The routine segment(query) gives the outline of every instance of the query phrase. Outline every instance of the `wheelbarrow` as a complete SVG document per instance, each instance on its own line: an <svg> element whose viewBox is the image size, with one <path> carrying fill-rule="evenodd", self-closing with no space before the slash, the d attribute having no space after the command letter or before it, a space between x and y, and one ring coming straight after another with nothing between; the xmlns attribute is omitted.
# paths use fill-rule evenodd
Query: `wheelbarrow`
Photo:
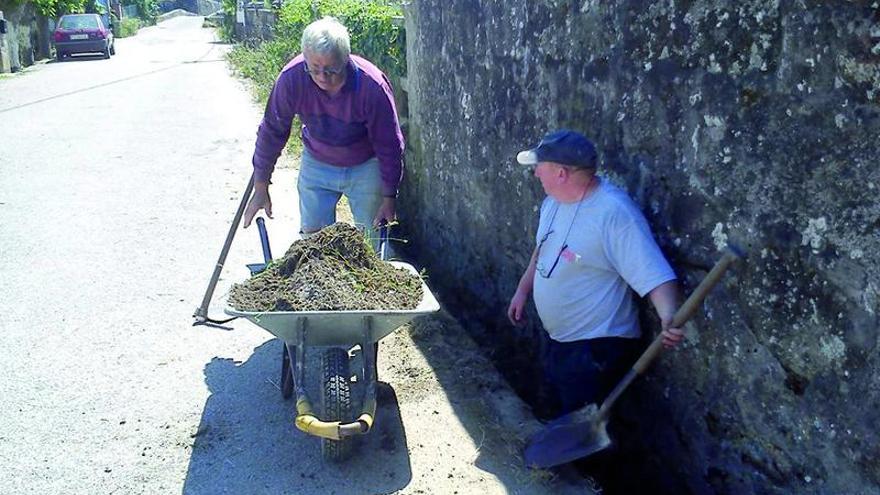
<svg viewBox="0 0 880 495"><path fill-rule="evenodd" d="M281 368L281 393L285 400L296 394L296 427L305 433L320 437L323 458L333 461L342 461L351 454L354 437L368 433L373 425L376 409L377 369L378 341L415 317L439 311L439 303L422 280L422 298L417 307L411 310L289 311L252 312L239 311L227 306L225 312L231 316L246 318L269 332L283 342ZM321 347L321 410L317 412L306 392L306 372L311 369L306 361L306 349L313 346ZM350 356L357 345L362 350L361 369L357 371L357 380L362 383L360 401L353 397L351 365L353 361ZM258 221L264 256L267 263L271 260L265 228L262 222ZM380 229L380 253L384 261L387 241L387 226ZM416 269L411 264L395 261L386 261L395 267L405 269L418 276ZM248 265L252 272L262 269L261 265Z"/></svg>

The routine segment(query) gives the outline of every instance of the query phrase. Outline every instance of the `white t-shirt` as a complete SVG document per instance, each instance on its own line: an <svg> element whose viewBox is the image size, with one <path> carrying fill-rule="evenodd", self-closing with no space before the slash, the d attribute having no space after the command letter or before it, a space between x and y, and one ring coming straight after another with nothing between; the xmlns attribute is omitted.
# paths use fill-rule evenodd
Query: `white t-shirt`
<svg viewBox="0 0 880 495"><path fill-rule="evenodd" d="M600 180L599 186L581 202L561 203L548 196L542 204L536 241L540 246L537 261L533 292L535 304L545 329L554 340L564 342L605 337L620 337L635 338L639 336L637 313L630 287L642 297L661 284L677 278L654 240L644 216L627 194L605 180Z"/></svg>

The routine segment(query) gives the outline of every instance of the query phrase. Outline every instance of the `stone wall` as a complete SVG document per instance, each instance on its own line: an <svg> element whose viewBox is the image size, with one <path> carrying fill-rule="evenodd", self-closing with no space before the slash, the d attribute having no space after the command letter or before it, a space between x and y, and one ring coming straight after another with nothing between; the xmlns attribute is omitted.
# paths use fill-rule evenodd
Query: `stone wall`
<svg viewBox="0 0 880 495"><path fill-rule="evenodd" d="M591 136L600 148L605 177L626 188L642 207L663 249L690 289L703 277L728 241L747 249L750 258L710 295L686 345L667 357L631 389L617 408L620 441L628 460L672 493L878 493L880 482L880 364L877 322L880 264L880 173L876 162L880 153L880 15L876 1L745 0L733 3L703 0L658 2L575 0L418 0L407 6L409 129L408 167L399 210L410 250L427 268L429 283L486 348L528 401L539 402L535 356L546 338L538 326L516 329L506 323L506 306L531 253L541 189L537 181L515 164L515 154L550 129L570 126Z"/></svg>
<svg viewBox="0 0 880 495"><path fill-rule="evenodd" d="M35 6L31 3L25 3L20 6L3 11L3 15L7 22L7 34L0 34L0 72L17 72L23 68L34 64L36 60L49 57L51 29L47 18L37 13Z"/></svg>
<svg viewBox="0 0 880 495"><path fill-rule="evenodd" d="M261 4L247 4L243 7L244 23L236 23L235 28L236 39L247 41L264 41L272 39L274 32L274 27L277 20L277 16L274 10L263 8Z"/></svg>

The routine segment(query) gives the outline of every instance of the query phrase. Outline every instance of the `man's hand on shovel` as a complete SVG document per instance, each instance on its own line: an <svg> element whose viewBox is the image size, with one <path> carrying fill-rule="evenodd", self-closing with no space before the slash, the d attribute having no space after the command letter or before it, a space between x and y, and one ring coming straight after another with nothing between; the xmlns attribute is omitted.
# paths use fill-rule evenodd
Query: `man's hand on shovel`
<svg viewBox="0 0 880 495"><path fill-rule="evenodd" d="M669 281L662 284L651 291L648 296L656 310L661 322L662 343L665 348L672 348L682 341L684 334L681 328L675 326L673 322L676 312L680 304L680 295L678 284L674 281Z"/></svg>
<svg viewBox="0 0 880 495"><path fill-rule="evenodd" d="M663 338L663 344L665 348L670 349L676 346L683 340L684 334L683 330L679 328L667 328L661 331ZM667 325L673 320L669 319Z"/></svg>

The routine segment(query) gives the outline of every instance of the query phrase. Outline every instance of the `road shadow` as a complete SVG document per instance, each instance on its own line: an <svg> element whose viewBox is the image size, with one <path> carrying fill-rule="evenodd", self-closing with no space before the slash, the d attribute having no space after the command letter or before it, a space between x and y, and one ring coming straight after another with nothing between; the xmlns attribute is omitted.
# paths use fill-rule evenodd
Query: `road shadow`
<svg viewBox="0 0 880 495"><path fill-rule="evenodd" d="M417 318L408 324L408 332L413 342L423 354L448 398L458 420L478 446L478 453L472 462L474 466L493 475L510 493L527 494L575 494L583 495L602 492L593 479L583 478L569 464L548 470L526 468L521 454L528 438L542 427L527 404L518 397L479 346L469 336L464 328L445 310L438 313Z"/></svg>
<svg viewBox="0 0 880 495"><path fill-rule="evenodd" d="M283 399L278 384L280 372L281 341L273 339L256 348L246 362L236 362L228 358L215 357L204 367L205 379L210 391L195 438L183 490L183 494L264 493L332 494L347 495L393 493L408 485L412 476L405 433L395 392L389 385L379 382L377 415L373 430L365 436L358 437L353 456L339 465L322 460L320 439L302 433L294 427L295 401ZM309 352L309 371L318 369L318 359ZM319 403L319 397L313 393L309 396L314 405Z"/></svg>

